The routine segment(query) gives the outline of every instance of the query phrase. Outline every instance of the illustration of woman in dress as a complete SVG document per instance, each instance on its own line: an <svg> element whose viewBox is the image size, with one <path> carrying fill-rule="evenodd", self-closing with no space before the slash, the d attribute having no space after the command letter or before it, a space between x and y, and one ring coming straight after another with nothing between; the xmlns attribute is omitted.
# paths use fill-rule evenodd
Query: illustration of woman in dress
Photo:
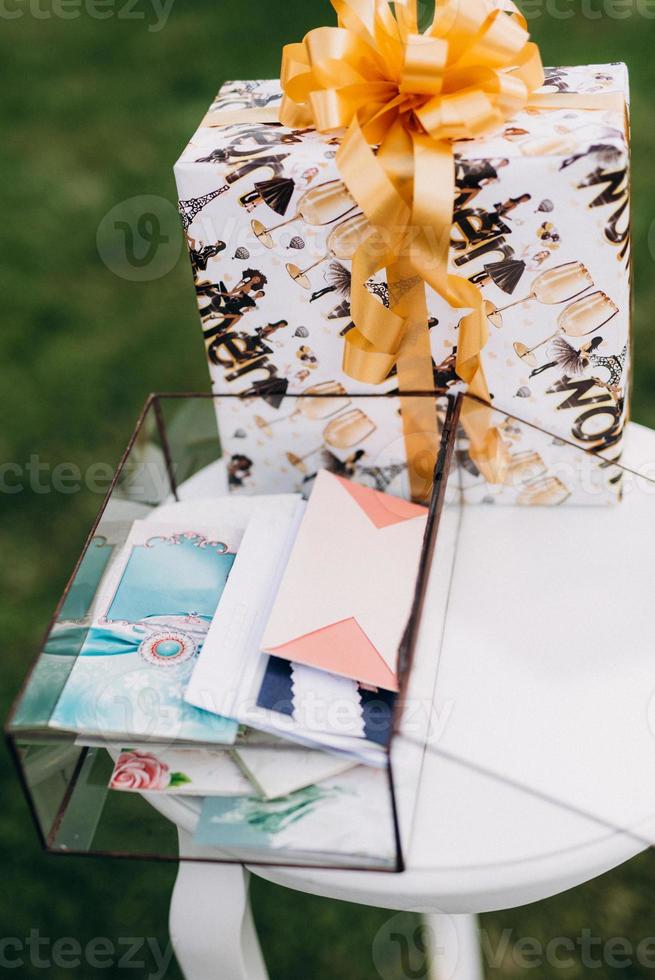
<svg viewBox="0 0 655 980"><path fill-rule="evenodd" d="M200 306L200 315L204 324L207 320L218 321L218 329L211 332L216 334L219 330L233 328L245 313L256 307L256 300L264 297L264 287L267 283L267 277L262 273L253 269L246 269L243 273L242 279L232 290L228 290L224 282L214 283L201 283L196 286L197 297L206 297L208 301L205 306Z"/></svg>
<svg viewBox="0 0 655 980"><path fill-rule="evenodd" d="M249 399L260 398L265 402L275 409L279 409L286 394L289 384L288 379L277 376L277 367L274 365L268 365L269 377L256 381L247 389L241 393L244 400Z"/></svg>
<svg viewBox="0 0 655 980"><path fill-rule="evenodd" d="M620 354L604 356L595 352L603 341L603 337L597 336L577 350L562 337L557 337L551 342L554 353L553 360L532 370L530 377L536 376L550 369L559 368L566 374L572 376L580 375L590 368L607 370L607 378L594 378L599 386L604 387L616 397L620 394L623 372L627 355L627 344L623 349Z"/></svg>
<svg viewBox="0 0 655 980"><path fill-rule="evenodd" d="M250 212L263 203L269 206L273 211L281 216L285 215L295 187L295 181L291 178L278 176L268 180L255 182L254 188L239 198L240 205Z"/></svg>
<svg viewBox="0 0 655 980"><path fill-rule="evenodd" d="M270 322L265 326L256 328L254 332L256 336L262 339L270 339L271 336L278 331L288 327L288 322L285 318L271 323Z"/></svg>
<svg viewBox="0 0 655 980"><path fill-rule="evenodd" d="M200 271L206 271L209 260L215 257L225 250L226 246L226 242L218 241L210 245L205 245L201 240L197 249L195 238L187 237L190 259L195 280Z"/></svg>
<svg viewBox="0 0 655 980"><path fill-rule="evenodd" d="M311 295L310 302L313 302L332 292L336 292L345 298L350 297L351 285L351 274L349 270L338 261L331 261L328 266L325 276L327 285L321 289L316 291Z"/></svg>
<svg viewBox="0 0 655 980"><path fill-rule="evenodd" d="M526 264L524 260L516 257L512 246L499 240L495 245L494 251L502 253L503 257L499 260L485 264L482 270L468 278L472 283L480 287L492 282L505 293L512 295L526 270ZM529 194L525 193L519 196L494 204L494 211L490 213L490 218L498 223L499 230L503 219L512 219L512 212L521 205L529 203L533 197ZM509 227L506 232L511 231Z"/></svg>
<svg viewBox="0 0 655 980"><path fill-rule="evenodd" d="M504 258L495 262L485 264L480 272L469 277L469 281L478 286L483 286L492 282L505 293L512 296L526 269L526 264L524 260L515 258L513 247L506 245L500 249L505 254Z"/></svg>

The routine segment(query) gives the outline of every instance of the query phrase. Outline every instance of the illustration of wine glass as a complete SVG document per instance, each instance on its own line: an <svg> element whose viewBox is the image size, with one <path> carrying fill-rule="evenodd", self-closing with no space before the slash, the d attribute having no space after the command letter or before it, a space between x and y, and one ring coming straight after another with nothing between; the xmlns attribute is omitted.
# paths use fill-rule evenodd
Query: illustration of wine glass
<svg viewBox="0 0 655 980"><path fill-rule="evenodd" d="M324 444L336 449L348 449L362 442L375 432L377 427L375 423L360 409L352 409L336 417L327 425L323 433ZM300 456L291 452L286 453L287 460L304 474L308 471L305 462L323 449L323 443L313 450Z"/></svg>
<svg viewBox="0 0 655 980"><path fill-rule="evenodd" d="M306 461L321 451L322 445L301 457L292 452L286 452L286 458L289 463L300 471L303 475L307 475L308 471L306 464Z"/></svg>
<svg viewBox="0 0 655 980"><path fill-rule="evenodd" d="M251 221L251 229L259 241L266 247L270 249L274 247L272 233L299 220L303 220L307 224L315 226L328 225L343 218L356 209L357 205L342 181L334 180L317 186L305 192L299 200L296 215L269 228L257 220Z"/></svg>
<svg viewBox="0 0 655 980"><path fill-rule="evenodd" d="M330 259L351 260L358 248L370 232L370 225L364 213L358 213L342 222L331 231L326 243L327 253L303 270L296 265L289 262L286 266L287 271L293 280L305 289L310 290L309 272Z"/></svg>
<svg viewBox="0 0 655 980"><path fill-rule="evenodd" d="M570 337L582 337L598 330L616 315L620 311L615 303L602 291L597 291L576 300L562 311L558 318L558 329L551 335L539 343L531 347L519 342L513 344L514 351L519 357L532 367L536 367L538 363L533 353L562 333Z"/></svg>
<svg viewBox="0 0 655 980"><path fill-rule="evenodd" d="M318 420L330 417L337 414L350 406L351 400L347 397L346 390L341 383L334 381L325 381L303 390L303 397L298 398L296 406L291 414L269 421L258 415L254 417L256 426L267 435L272 436L272 427L284 421L289 421L301 416L309 420ZM306 396L321 396L314 398Z"/></svg>
<svg viewBox="0 0 655 980"><path fill-rule="evenodd" d="M536 137L523 141L520 145L520 151L522 155L530 157L539 156L566 156L571 153L575 152L576 147L580 145L578 141L578 130L574 133L561 133L544 137Z"/></svg>
<svg viewBox="0 0 655 980"><path fill-rule="evenodd" d="M344 449L349 448L367 439L377 429L375 424L361 409L351 409L331 421L326 427L323 434L325 443L330 446L337 449Z"/></svg>
<svg viewBox="0 0 655 980"><path fill-rule="evenodd" d="M565 302L574 298L582 293L587 289L594 286L594 282L587 268L580 261L572 261L557 266L543 272L534 279L530 293L524 297L500 308L495 308L488 312L488 317L494 326L501 327L503 323L502 315L505 311L529 301L537 301L541 303L550 305Z"/></svg>
<svg viewBox="0 0 655 980"><path fill-rule="evenodd" d="M570 495L570 491L558 477L550 476L540 478L524 485L517 498L517 503L526 506L553 506L563 503Z"/></svg>
<svg viewBox="0 0 655 980"><path fill-rule="evenodd" d="M507 471L505 475L504 483L509 486L517 486L534 480L545 475L547 470L545 462L538 452L529 450L510 454Z"/></svg>

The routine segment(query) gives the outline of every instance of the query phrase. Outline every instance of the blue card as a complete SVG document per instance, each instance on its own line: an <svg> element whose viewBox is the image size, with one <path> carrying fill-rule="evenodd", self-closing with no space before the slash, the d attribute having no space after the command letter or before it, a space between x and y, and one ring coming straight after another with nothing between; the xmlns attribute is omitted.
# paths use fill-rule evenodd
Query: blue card
<svg viewBox="0 0 655 980"><path fill-rule="evenodd" d="M49 723L51 727L74 731L81 735L111 739L144 738L223 744L231 744L237 735L237 723L185 703L182 696L225 587L244 528L235 526L220 529L181 528L137 520L114 563L110 564L91 611L91 625Z"/></svg>

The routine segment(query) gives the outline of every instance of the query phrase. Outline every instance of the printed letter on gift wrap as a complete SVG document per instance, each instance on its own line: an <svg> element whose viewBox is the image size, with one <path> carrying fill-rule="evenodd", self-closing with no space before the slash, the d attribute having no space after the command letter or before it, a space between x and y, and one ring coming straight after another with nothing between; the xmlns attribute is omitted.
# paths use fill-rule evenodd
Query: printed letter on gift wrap
<svg viewBox="0 0 655 980"><path fill-rule="evenodd" d="M386 690L398 691L397 654L410 611L427 515L425 508L370 489L323 471L319 473L263 638L263 650L275 656L338 674Z"/></svg>

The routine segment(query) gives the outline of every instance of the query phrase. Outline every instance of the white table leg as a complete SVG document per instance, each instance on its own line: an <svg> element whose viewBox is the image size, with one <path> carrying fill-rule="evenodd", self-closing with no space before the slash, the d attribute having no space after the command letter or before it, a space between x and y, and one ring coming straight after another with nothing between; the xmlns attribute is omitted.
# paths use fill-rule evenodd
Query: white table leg
<svg viewBox="0 0 655 980"><path fill-rule="evenodd" d="M431 959L430 980L483 980L482 961L478 929L478 919L476 915L451 915L436 913L424 914L424 920L429 941Z"/></svg>
<svg viewBox="0 0 655 980"><path fill-rule="evenodd" d="M249 876L243 866L214 863L188 862L181 861L179 867L170 909L169 922L171 941L181 970L187 980L269 980L253 921L248 892ZM192 854L190 841L180 829L180 853Z"/></svg>

